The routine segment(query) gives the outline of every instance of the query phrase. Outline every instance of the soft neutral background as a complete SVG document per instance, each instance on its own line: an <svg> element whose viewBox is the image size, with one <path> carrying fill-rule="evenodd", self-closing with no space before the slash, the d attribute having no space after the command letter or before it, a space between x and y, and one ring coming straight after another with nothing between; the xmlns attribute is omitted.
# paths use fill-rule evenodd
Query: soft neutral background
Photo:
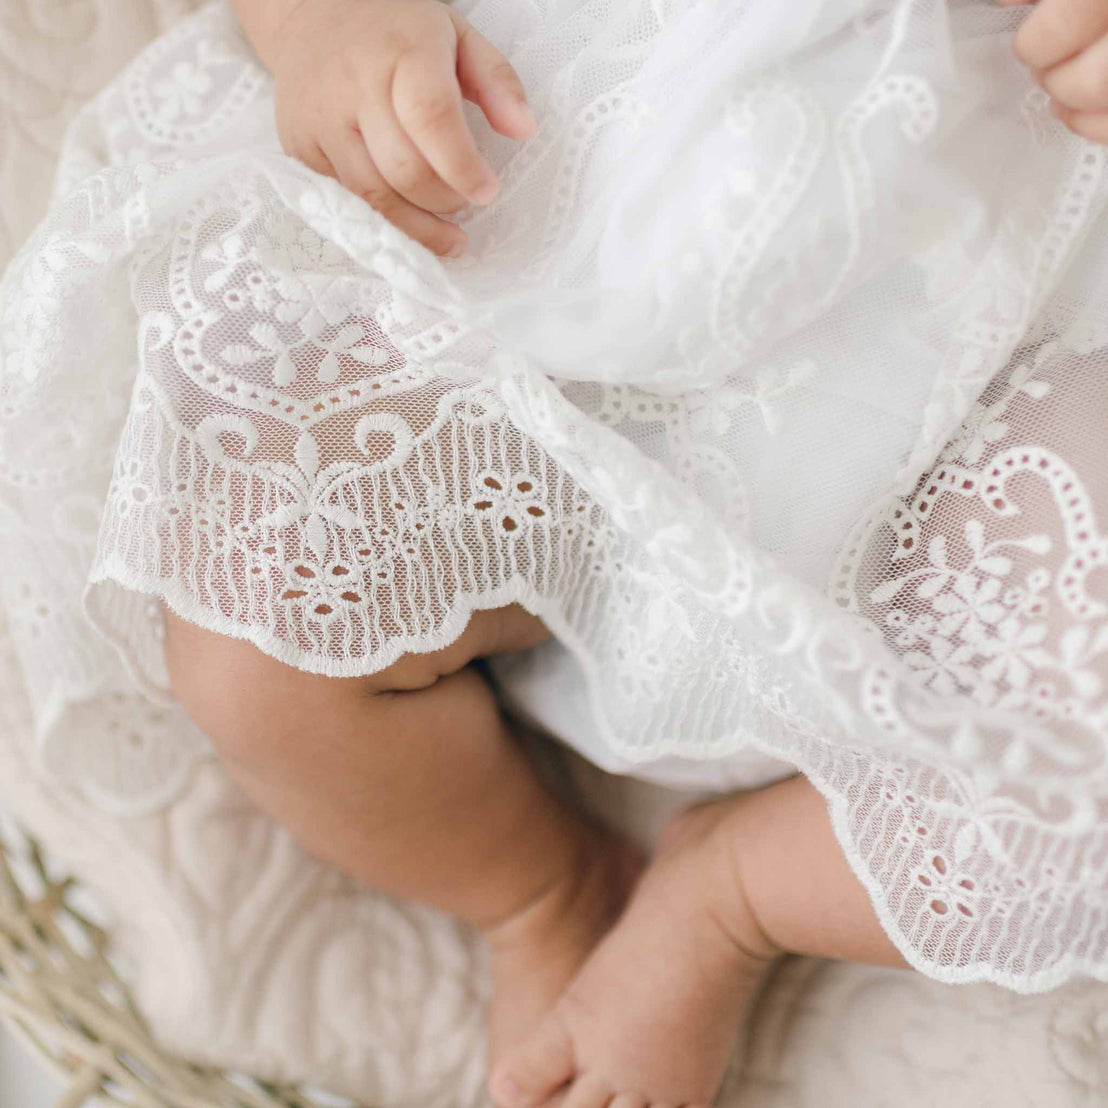
<svg viewBox="0 0 1108 1108"><path fill-rule="evenodd" d="M61 0L0 0L0 259L2 265L41 213L63 129L74 109L109 78L121 61L186 10L186 3L157 0L136 4L66 2ZM63 1091L24 1051L8 1031L0 1027L0 1108L47 1108L55 1103Z"/></svg>
<svg viewBox="0 0 1108 1108"><path fill-rule="evenodd" d="M26 1056L19 1045L7 1031L0 1031L0 1108L51 1108L61 1096L62 1090L59 1085L41 1071L35 1062Z"/></svg>
<svg viewBox="0 0 1108 1108"><path fill-rule="evenodd" d="M0 694L0 808L9 809L92 884L123 926L119 937L143 1004L167 1046L194 1056L293 1078L310 1074L333 1087L398 1106L459 1108L480 1102L480 953L446 920L377 899L309 861L238 796L215 765L202 766L173 810L141 820L114 820L40 774L30 744L17 676L6 664L0 632ZM746 1081L727 1092L726 1108L1021 1108L1090 1108L1108 1103L1108 989L1085 981L1043 997L1022 997L987 986L948 988L909 973L795 960L785 964L761 1013ZM74 109L147 41L191 6L184 0L0 0L0 262L7 258L42 211L63 126ZM652 823L662 803L658 796L588 774L590 793L625 822ZM7 1039L0 1039L0 1108L46 1108L53 1095L26 1076Z"/></svg>

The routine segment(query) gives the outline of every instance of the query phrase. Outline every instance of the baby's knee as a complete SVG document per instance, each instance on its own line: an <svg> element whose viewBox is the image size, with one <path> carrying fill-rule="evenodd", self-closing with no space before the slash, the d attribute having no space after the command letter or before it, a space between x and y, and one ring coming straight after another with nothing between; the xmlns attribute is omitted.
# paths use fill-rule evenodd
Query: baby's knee
<svg viewBox="0 0 1108 1108"><path fill-rule="evenodd" d="M201 628L166 610L165 656L173 693L196 724L206 733L226 762L252 771L278 759L297 762L315 744L305 743L305 737L338 726L340 720L359 720L359 733L373 732L374 703L381 695L429 689L443 678L459 672L480 656L533 646L548 634L539 620L515 605L502 609L474 614L464 632L448 647L423 654L407 654L376 674L351 678L336 678L304 671L269 656L249 642Z"/></svg>
<svg viewBox="0 0 1108 1108"><path fill-rule="evenodd" d="M250 769L280 756L283 750L321 726L345 702L371 697L366 678L333 678L303 671L269 656L249 642L199 627L166 610L165 659L173 694L191 718L211 740L225 761Z"/></svg>

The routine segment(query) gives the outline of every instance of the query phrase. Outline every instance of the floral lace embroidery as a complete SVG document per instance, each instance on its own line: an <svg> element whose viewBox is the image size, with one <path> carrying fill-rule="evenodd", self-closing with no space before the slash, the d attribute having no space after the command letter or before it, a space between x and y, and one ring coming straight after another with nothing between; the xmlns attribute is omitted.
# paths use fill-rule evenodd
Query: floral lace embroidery
<svg viewBox="0 0 1108 1108"><path fill-rule="evenodd" d="M724 10L640 3L622 9L608 39L533 72L538 101L550 108L535 146L505 166L504 211L473 218L475 258L456 269L441 265L339 187L284 159L259 125L268 85L218 4L157 44L78 121L62 180L75 186L5 277L0 452L8 559L27 571L3 583L4 604L37 630L18 644L34 689L45 758L99 797L162 803L203 745L166 703L130 747L124 728L88 725L81 753L72 746L74 711L118 720L125 674L88 627L88 617L118 644L149 705L166 695L154 596L201 625L246 638L297 667L348 677L451 642L474 610L518 601L543 617L585 667L598 726L614 749L643 765L667 753L712 761L754 746L799 765L827 794L840 838L890 933L913 963L946 980L988 978L1031 989L1108 964L1107 851L1097 814L1104 774L1104 542L1097 529L1097 491L1045 412L1058 405L1080 423L1099 383L1095 357L1067 346L1067 302L1051 292L1103 204L1101 155L1062 141L1027 99L1012 99L1020 137L1032 124L1050 145L1020 153L1002 226L973 238L937 222L917 247L897 241L888 176L905 189L960 136L944 129L945 74L917 75L906 43L958 14L931 0L875 10L855 33L852 12L830 16L804 64L829 43L858 45L865 59L838 101L816 66L742 73L711 106L733 170L705 194L707 214L676 208L696 246L651 257L650 282L616 273L643 325L624 357L598 361L592 380L559 374L532 332L507 328L512 300L541 271L570 318L596 294L595 332L579 321L580 362L605 341L604 282L589 283L602 238L578 243L593 205L611 200L603 168L641 151L668 108L674 73L702 74L653 58L675 28L703 46L706 75L750 3ZM833 605L819 589L846 515L861 518L830 577ZM590 2L579 14L607 32L607 8ZM953 161L992 184L966 148Z"/></svg>

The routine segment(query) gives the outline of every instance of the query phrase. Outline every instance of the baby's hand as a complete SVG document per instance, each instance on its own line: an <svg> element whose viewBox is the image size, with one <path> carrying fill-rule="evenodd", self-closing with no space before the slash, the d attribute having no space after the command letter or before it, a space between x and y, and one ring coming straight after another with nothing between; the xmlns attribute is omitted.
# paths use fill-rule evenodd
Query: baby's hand
<svg viewBox="0 0 1108 1108"><path fill-rule="evenodd" d="M1052 110L1075 133L1098 142L1108 142L1108 0L1040 0L1035 11L1018 31L1015 48L1017 55L1032 71L1043 88L1052 98ZM999 0L1008 7L1023 4L1028 0Z"/></svg>
<svg viewBox="0 0 1108 1108"><path fill-rule="evenodd" d="M463 97L477 103L495 130L508 137L523 140L536 128L519 79L505 57L441 0L302 0L280 27L268 59L274 74L278 133L286 152L357 193L394 224L438 254L457 256L464 248L466 236L458 226L444 218L469 203L488 204L497 193L497 176L479 152L462 111Z"/></svg>

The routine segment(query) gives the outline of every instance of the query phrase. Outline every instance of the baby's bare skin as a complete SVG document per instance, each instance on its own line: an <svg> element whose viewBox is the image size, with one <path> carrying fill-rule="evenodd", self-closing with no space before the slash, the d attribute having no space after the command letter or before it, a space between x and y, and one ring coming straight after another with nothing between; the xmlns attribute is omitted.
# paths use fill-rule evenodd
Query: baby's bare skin
<svg viewBox="0 0 1108 1108"><path fill-rule="evenodd" d="M379 890L439 908L481 929L490 944L493 982L489 1054L493 1060L537 1025L592 948L619 915L642 864L637 852L615 836L587 822L542 786L499 714L491 690L471 663L475 658L533 645L547 636L543 624L518 607L476 614L458 640L441 652L407 656L369 678L339 679L305 673L265 655L250 644L198 628L167 611L166 657L175 695L215 744L229 772L262 809L291 832L306 849Z"/></svg>
<svg viewBox="0 0 1108 1108"><path fill-rule="evenodd" d="M175 691L247 792L310 850L379 890L436 906L481 929L490 941L494 987L490 1031L494 1097L503 1108L679 1108L709 1105L771 965L786 951L889 965L904 964L841 852L819 793L801 777L681 816L638 885L640 858L623 840L591 825L542 787L500 718L491 692L470 662L488 654L528 648L546 636L541 623L518 607L478 614L455 644L437 653L407 656L371 678L340 680L304 674L239 641L209 633L168 614L167 656ZM521 85L508 62L457 15L436 0L233 0L244 27L275 80L279 132L287 151L361 195L397 226L439 254L458 254L466 236L448 216L494 198L497 183L460 114L463 96L478 103L494 130L521 141L535 129ZM1102 0L1043 0L1020 32L1016 47L1071 130L1108 141L1108 9Z"/></svg>
<svg viewBox="0 0 1108 1108"><path fill-rule="evenodd" d="M286 151L320 173L335 177L413 238L438 254L456 256L464 252L466 234L452 219L467 203L485 205L494 199L499 185L462 115L462 98L477 104L495 132L522 142L537 129L521 82L508 60L461 16L440 0L232 0L233 6L261 61L273 72L278 133ZM1101 0L1040 0L1016 39L1016 52L1050 96L1055 112L1075 134L1108 142L1108 6ZM997 0L1005 6L1026 6L1035 0Z"/></svg>
<svg viewBox="0 0 1108 1108"><path fill-rule="evenodd" d="M517 607L476 614L461 637L441 652L406 656L370 678L338 679L305 673L265 655L248 643L205 631L167 612L167 661L176 696L217 747L228 769L250 796L312 852L377 889L442 909L482 930L491 948L493 985L489 1032L494 1095L507 1108L541 1104L566 1094L570 1108L628 1107L709 1103L770 964L785 950L901 965L838 847L822 799L802 777L679 816L634 893L642 860L622 839L591 824L542 786L497 710L493 694L471 661L482 656L530 647L547 636L542 623Z"/></svg>
<svg viewBox="0 0 1108 1108"><path fill-rule="evenodd" d="M713 1100L765 978L781 953L761 932L736 881L732 853L735 838L721 832L720 823L730 816L729 804L714 804L682 814L667 828L653 862L640 883L622 920L603 940L538 1029L495 1070L490 1085L495 1101L506 1108L532 1108L555 1097L567 1108L643 1108L662 1105L706 1108Z"/></svg>
<svg viewBox="0 0 1108 1108"><path fill-rule="evenodd" d="M681 813L668 828L625 913L586 962L550 1014L493 1072L490 1091L500 1108L648 1108L706 1108L715 1097L730 1059L742 1045L747 1023L774 963L787 952L894 966L905 964L878 922L867 895L839 849L822 797L804 777L796 778Z"/></svg>
<svg viewBox="0 0 1108 1108"><path fill-rule="evenodd" d="M510 139L525 140L536 129L521 83L508 61L462 17L438 0L233 0L236 13L261 60L273 72L277 129L286 152L360 196L403 231L438 254L457 256L464 249L466 234L448 218L468 204L486 205L497 195L498 179L479 150L462 111L463 97L477 104L494 130Z"/></svg>
<svg viewBox="0 0 1108 1108"><path fill-rule="evenodd" d="M1015 44L1017 57L1026 64L1042 88L1050 95L1052 110L1075 134L1102 143L1108 141L1108 5L1102 0L1039 0L1033 12L1019 30ZM1005 6L1029 6L1035 0L998 0Z"/></svg>

